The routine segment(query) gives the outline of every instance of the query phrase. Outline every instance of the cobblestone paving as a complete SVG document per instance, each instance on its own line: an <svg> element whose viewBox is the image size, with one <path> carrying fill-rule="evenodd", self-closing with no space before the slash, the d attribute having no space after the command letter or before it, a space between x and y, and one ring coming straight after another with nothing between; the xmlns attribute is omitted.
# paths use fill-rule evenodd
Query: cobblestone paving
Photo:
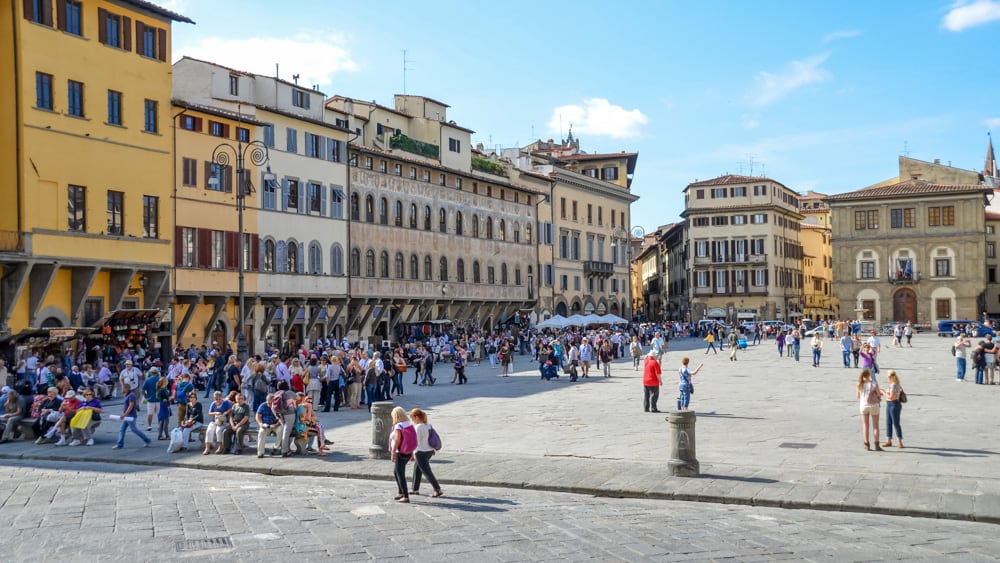
<svg viewBox="0 0 1000 563"><path fill-rule="evenodd" d="M820 561L923 560L992 561L1000 551L995 525L890 516L645 500L597 498L582 495L477 487L446 486L444 497L413 496L409 506L391 501L395 486L388 482L312 477L279 477L227 471L154 468L117 464L0 461L0 551L6 561L153 560L316 560L503 561L592 561L815 560Z"/></svg>

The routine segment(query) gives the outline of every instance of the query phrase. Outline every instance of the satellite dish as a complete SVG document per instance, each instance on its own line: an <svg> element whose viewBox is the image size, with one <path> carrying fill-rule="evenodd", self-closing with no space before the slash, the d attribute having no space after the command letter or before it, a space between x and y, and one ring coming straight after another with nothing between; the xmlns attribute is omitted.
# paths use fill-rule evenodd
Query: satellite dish
<svg viewBox="0 0 1000 563"><path fill-rule="evenodd" d="M632 237L637 238L642 238L646 235L644 229L640 226L634 226L631 231Z"/></svg>

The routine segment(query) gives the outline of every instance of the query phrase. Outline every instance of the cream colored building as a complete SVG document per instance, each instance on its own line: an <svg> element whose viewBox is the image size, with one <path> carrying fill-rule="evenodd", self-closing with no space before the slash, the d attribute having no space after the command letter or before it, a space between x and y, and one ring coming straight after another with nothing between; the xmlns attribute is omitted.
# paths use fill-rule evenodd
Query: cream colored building
<svg viewBox="0 0 1000 563"><path fill-rule="evenodd" d="M801 226L801 242L804 254L803 265L803 312L806 318L817 320L852 318L851 311L840 312L838 302L832 292L832 255L830 221L830 210L825 201L826 195L811 190L800 197L800 212L804 217Z"/></svg>
<svg viewBox="0 0 1000 563"><path fill-rule="evenodd" d="M692 183L685 188L685 209L682 215L688 222L687 248L690 268L691 320L716 319L728 321L782 319L790 322L802 316L803 294L803 250L800 240L800 224L803 218L799 210L799 195L779 182L761 177L728 175Z"/></svg>

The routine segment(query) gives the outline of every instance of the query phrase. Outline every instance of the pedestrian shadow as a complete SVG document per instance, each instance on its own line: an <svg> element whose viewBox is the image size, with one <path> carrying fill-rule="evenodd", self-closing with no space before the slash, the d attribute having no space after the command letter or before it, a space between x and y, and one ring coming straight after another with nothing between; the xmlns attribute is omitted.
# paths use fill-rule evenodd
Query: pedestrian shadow
<svg viewBox="0 0 1000 563"><path fill-rule="evenodd" d="M939 448L913 447L908 446L901 451L904 453L915 453L925 455L933 455L941 457L966 458L979 457L987 457L993 455L998 455L998 452L994 452L989 450L965 449Z"/></svg>
<svg viewBox="0 0 1000 563"><path fill-rule="evenodd" d="M509 508L518 504L514 501L491 498L477 497L469 497L448 496L436 498L432 505L429 503L424 506L432 506L467 512L507 512Z"/></svg>
<svg viewBox="0 0 1000 563"><path fill-rule="evenodd" d="M331 450L327 457L309 456L322 461L334 462L358 462L370 459L366 456L344 453Z"/></svg>
<svg viewBox="0 0 1000 563"><path fill-rule="evenodd" d="M703 478L727 481L736 481L748 483L774 484L780 482L777 480L768 478L754 477L750 477L730 476L701 473L698 477Z"/></svg>
<svg viewBox="0 0 1000 563"><path fill-rule="evenodd" d="M731 414L725 413L707 412L703 412L695 411L697 417L709 417L716 418L733 419L756 420L765 420L765 417L757 417L739 416Z"/></svg>

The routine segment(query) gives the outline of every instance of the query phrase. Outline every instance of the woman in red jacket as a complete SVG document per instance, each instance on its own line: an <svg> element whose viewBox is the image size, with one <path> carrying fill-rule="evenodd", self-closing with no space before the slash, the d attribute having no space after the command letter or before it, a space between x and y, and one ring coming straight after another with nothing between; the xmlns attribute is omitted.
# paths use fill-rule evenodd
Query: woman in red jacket
<svg viewBox="0 0 1000 563"><path fill-rule="evenodd" d="M662 386L661 369L655 350L651 350L646 356L644 362L644 372L643 376L644 394L644 411L658 413L657 404L660 386Z"/></svg>

